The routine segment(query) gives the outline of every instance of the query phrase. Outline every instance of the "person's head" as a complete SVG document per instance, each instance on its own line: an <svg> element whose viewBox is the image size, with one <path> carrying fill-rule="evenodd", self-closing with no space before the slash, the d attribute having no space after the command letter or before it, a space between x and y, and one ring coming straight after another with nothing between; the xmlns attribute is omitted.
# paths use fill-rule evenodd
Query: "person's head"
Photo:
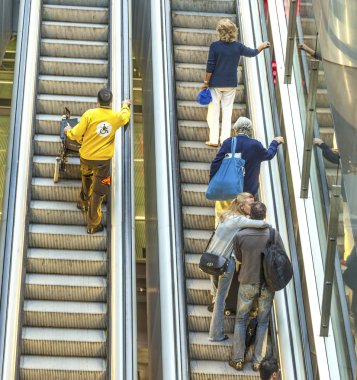
<svg viewBox="0 0 357 380"><path fill-rule="evenodd" d="M251 194L247 192L243 192L239 194L238 194L236 198L232 201L229 209L220 216L220 222L222 222L227 216L236 215L249 216L250 214L250 206L254 201L254 196Z"/></svg>
<svg viewBox="0 0 357 380"><path fill-rule="evenodd" d="M279 368L276 359L271 358L267 358L262 361L259 368L260 378L262 380L271 380L276 379L278 378Z"/></svg>
<svg viewBox="0 0 357 380"><path fill-rule="evenodd" d="M218 21L216 28L216 32L217 31L219 35L219 39L226 42L232 42L236 40L237 38L238 29L235 23L230 20L230 19L226 18Z"/></svg>
<svg viewBox="0 0 357 380"><path fill-rule="evenodd" d="M265 204L259 201L252 203L250 207L250 213L251 219L260 220L264 220L266 217L266 208Z"/></svg>
<svg viewBox="0 0 357 380"><path fill-rule="evenodd" d="M110 106L110 105L112 101L112 92L107 88L102 88L98 93L97 97L98 103L102 106Z"/></svg>
<svg viewBox="0 0 357 380"><path fill-rule="evenodd" d="M245 117L241 117L243 116L239 117L233 126L233 131L234 131L236 135L241 134L245 134L252 138L253 134L253 129L251 120Z"/></svg>

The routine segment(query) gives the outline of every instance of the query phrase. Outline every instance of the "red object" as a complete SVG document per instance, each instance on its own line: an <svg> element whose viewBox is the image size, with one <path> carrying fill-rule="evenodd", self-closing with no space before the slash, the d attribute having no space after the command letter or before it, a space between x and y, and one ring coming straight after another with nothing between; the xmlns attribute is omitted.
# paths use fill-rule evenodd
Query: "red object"
<svg viewBox="0 0 357 380"><path fill-rule="evenodd" d="M277 64L275 60L274 59L271 63L272 73L274 86L277 82Z"/></svg>

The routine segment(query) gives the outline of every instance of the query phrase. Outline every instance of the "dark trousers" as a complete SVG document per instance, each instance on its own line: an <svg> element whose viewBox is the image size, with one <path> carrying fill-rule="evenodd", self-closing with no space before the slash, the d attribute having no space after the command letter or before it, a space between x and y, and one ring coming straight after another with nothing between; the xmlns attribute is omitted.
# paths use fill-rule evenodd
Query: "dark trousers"
<svg viewBox="0 0 357 380"><path fill-rule="evenodd" d="M84 205L88 205L88 211L87 228L93 228L99 225L101 221L101 205L105 196L108 192L110 184L110 160L87 160L80 158L82 178L82 188L80 194L80 204Z"/></svg>

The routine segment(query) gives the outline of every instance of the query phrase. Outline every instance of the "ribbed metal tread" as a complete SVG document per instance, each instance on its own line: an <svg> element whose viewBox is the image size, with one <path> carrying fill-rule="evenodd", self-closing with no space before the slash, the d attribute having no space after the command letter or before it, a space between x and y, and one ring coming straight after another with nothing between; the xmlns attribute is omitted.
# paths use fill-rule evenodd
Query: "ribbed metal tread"
<svg viewBox="0 0 357 380"><path fill-rule="evenodd" d="M20 359L20 380L104 380L107 378L106 371L106 360L98 358L81 358L41 356L28 355L23 355Z"/></svg>
<svg viewBox="0 0 357 380"><path fill-rule="evenodd" d="M79 76L89 77L90 76L94 77L107 78L108 74L108 60L102 59L97 59L61 57L41 56L39 64L39 73L45 75Z"/></svg>
<svg viewBox="0 0 357 380"><path fill-rule="evenodd" d="M23 326L45 327L68 328L95 329L102 329L107 327L107 306L105 303L97 302L81 302L61 301L25 300L24 303Z"/></svg>
<svg viewBox="0 0 357 380"><path fill-rule="evenodd" d="M218 152L218 148L207 146L204 142L192 141L179 141L179 148L180 160L187 162L187 161L196 162L194 163L200 162L211 163L215 157Z"/></svg>
<svg viewBox="0 0 357 380"><path fill-rule="evenodd" d="M182 204L185 206L211 207L214 207L215 202L207 199L205 194L207 189L207 185L203 184L181 184L181 192Z"/></svg>
<svg viewBox="0 0 357 380"><path fill-rule="evenodd" d="M105 277L101 276L86 276L70 275L40 274L27 274L25 280L25 298L35 300L73 301L105 302L107 293L107 282Z"/></svg>
<svg viewBox="0 0 357 380"><path fill-rule="evenodd" d="M209 275L201 270L199 266L200 259L203 252L199 253L186 253L185 256L185 268L186 278L205 279L209 279Z"/></svg>
<svg viewBox="0 0 357 380"><path fill-rule="evenodd" d="M180 164L181 182L185 183L208 184L209 178L210 164L201 162L200 163L194 162L181 162Z"/></svg>
<svg viewBox="0 0 357 380"><path fill-rule="evenodd" d="M82 114L90 108L97 108L97 98L89 96L78 96L60 95L56 95L38 94L36 104L38 113L52 114L61 115L63 111L63 106L70 106L71 111L74 114Z"/></svg>
<svg viewBox="0 0 357 380"><path fill-rule="evenodd" d="M217 13L215 12L231 14L235 13L235 0L210 0L209 2L206 0L194 0L196 1L188 0L172 0L172 9L176 11L176 10L180 10L200 12L200 11L207 12L207 11Z"/></svg>
<svg viewBox="0 0 357 380"><path fill-rule="evenodd" d="M236 20L236 15L233 14L217 13L197 12L193 11L172 11L172 23L174 27L185 28L213 29L215 29L218 21L223 18L228 18L235 22Z"/></svg>
<svg viewBox="0 0 357 380"><path fill-rule="evenodd" d="M206 305L188 305L187 309L188 323L189 330L191 331L208 333L212 317L212 313L208 311ZM235 321L235 315L224 318L224 332L233 334Z"/></svg>
<svg viewBox="0 0 357 380"><path fill-rule="evenodd" d="M210 280L206 279L186 279L186 293L187 303L193 305L209 305L211 302L211 297L210 293L211 287Z"/></svg>
<svg viewBox="0 0 357 380"><path fill-rule="evenodd" d="M102 88L108 86L108 80L104 78L82 77L59 76L47 75L39 75L38 93L43 94L68 95L75 96L88 96L92 97L97 95L98 91Z"/></svg>
<svg viewBox="0 0 357 380"><path fill-rule="evenodd" d="M199 141L207 141L209 138L209 129L206 121L202 121L178 120L178 136L180 140Z"/></svg>
<svg viewBox="0 0 357 380"><path fill-rule="evenodd" d="M105 357L106 353L106 335L104 330L100 330L51 328L23 327L22 332L22 354L29 355L61 356L90 357Z"/></svg>
<svg viewBox="0 0 357 380"><path fill-rule="evenodd" d="M86 1L80 0L45 0L43 4L48 4L67 5L72 5L76 6L84 2L86 6L95 7L109 7L109 0L84 0Z"/></svg>
<svg viewBox="0 0 357 380"><path fill-rule="evenodd" d="M191 82L176 81L176 99L179 100L191 101L195 101L202 85L202 81L200 82L195 82L189 81ZM244 86L240 84L236 86L235 102L244 102Z"/></svg>
<svg viewBox="0 0 357 380"><path fill-rule="evenodd" d="M210 342L208 339L208 332L189 332L189 340L191 359L207 360L211 360L228 361L230 357L233 341L233 334L228 333L229 339L221 342Z"/></svg>
<svg viewBox="0 0 357 380"><path fill-rule="evenodd" d="M29 227L29 248L70 249L74 249L105 250L107 242L107 232L105 228L104 231L91 235L87 234L87 228L84 226L78 226L70 225L66 226L56 225L30 224Z"/></svg>
<svg viewBox="0 0 357 380"><path fill-rule="evenodd" d="M225 362L214 360L190 360L191 368L191 379L194 380L255 380L260 378L259 373L252 371L252 363L245 363L244 370L239 372L230 367L227 362Z"/></svg>
<svg viewBox="0 0 357 380"><path fill-rule="evenodd" d="M81 40L98 41L108 41L108 25L103 24L66 22L43 21L41 25L41 34L43 38L52 38Z"/></svg>
<svg viewBox="0 0 357 380"><path fill-rule="evenodd" d="M37 114L36 117L36 133L39 134L54 135L59 136L60 132L60 124L62 116L61 115L41 114ZM72 117L70 118L77 118L78 122L80 120L80 116L74 114L70 116Z"/></svg>
<svg viewBox="0 0 357 380"><path fill-rule="evenodd" d="M77 40L55 39L47 39L43 38L41 41L41 55L51 57L61 57L89 59L106 59L108 56L108 43L103 41L89 41Z"/></svg>
<svg viewBox="0 0 357 380"><path fill-rule="evenodd" d="M42 8L43 11L42 16L43 20L48 21L56 21L80 23L108 24L108 7L95 7L83 6L84 4L79 6L59 5L55 5L45 4Z"/></svg>
<svg viewBox="0 0 357 380"><path fill-rule="evenodd" d="M33 173L32 173L34 177L38 177L53 178L54 173L55 157L47 156L37 156L39 155L33 157ZM61 173L61 177L60 182L64 178L70 179L77 178L77 179L81 178L80 169L80 164L79 157L68 157L68 161L66 165L66 169L67 169L65 173Z"/></svg>
<svg viewBox="0 0 357 380"><path fill-rule="evenodd" d="M189 229L196 229L198 228L202 230L211 230L214 228L215 220L215 213L214 208L210 207L183 206L182 209L183 220L183 224L184 228Z"/></svg>
<svg viewBox="0 0 357 380"><path fill-rule="evenodd" d="M182 101L178 100L177 103L177 116L179 120L195 120L202 121L206 120L207 116L207 106L203 106L195 101ZM245 104L238 104L236 103L233 105L232 120L236 120L241 116L245 116L246 108Z"/></svg>
<svg viewBox="0 0 357 380"><path fill-rule="evenodd" d="M175 62L178 63L207 64L207 59L209 47L205 46L199 46L179 45L174 45L174 52Z"/></svg>
<svg viewBox="0 0 357 380"><path fill-rule="evenodd" d="M217 40L217 31L210 29L185 28L177 28L173 27L173 41L175 45L203 46L209 47L211 43Z"/></svg>
<svg viewBox="0 0 357 380"><path fill-rule="evenodd" d="M58 183L54 183L52 178L39 178L33 177L31 185L31 200L54 201L62 201L75 202L78 200L81 187L81 180L61 179Z"/></svg>
<svg viewBox="0 0 357 380"><path fill-rule="evenodd" d="M75 202L57 201L37 200L33 200L30 204L30 223L47 224L76 225L81 225L85 226L87 223L87 218L86 213L78 209ZM103 220L103 224L106 225L106 218L107 212L106 205L102 205Z"/></svg>
<svg viewBox="0 0 357 380"><path fill-rule="evenodd" d="M107 274L107 256L105 251L72 250L62 250L46 249L32 248L27 251L26 269L28 273L41 273L71 275L103 276Z"/></svg>

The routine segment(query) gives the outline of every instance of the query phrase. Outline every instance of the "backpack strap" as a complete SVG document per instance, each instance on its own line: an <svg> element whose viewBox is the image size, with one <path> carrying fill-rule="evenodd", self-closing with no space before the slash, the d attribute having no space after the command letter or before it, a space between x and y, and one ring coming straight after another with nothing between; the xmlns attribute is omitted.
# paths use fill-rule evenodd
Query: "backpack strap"
<svg viewBox="0 0 357 380"><path fill-rule="evenodd" d="M273 227L269 227L269 239L268 243L273 244L275 243L275 229Z"/></svg>
<svg viewBox="0 0 357 380"><path fill-rule="evenodd" d="M206 248L204 252L207 252L208 249L212 239L215 234L216 231L214 230L206 246Z"/></svg>

